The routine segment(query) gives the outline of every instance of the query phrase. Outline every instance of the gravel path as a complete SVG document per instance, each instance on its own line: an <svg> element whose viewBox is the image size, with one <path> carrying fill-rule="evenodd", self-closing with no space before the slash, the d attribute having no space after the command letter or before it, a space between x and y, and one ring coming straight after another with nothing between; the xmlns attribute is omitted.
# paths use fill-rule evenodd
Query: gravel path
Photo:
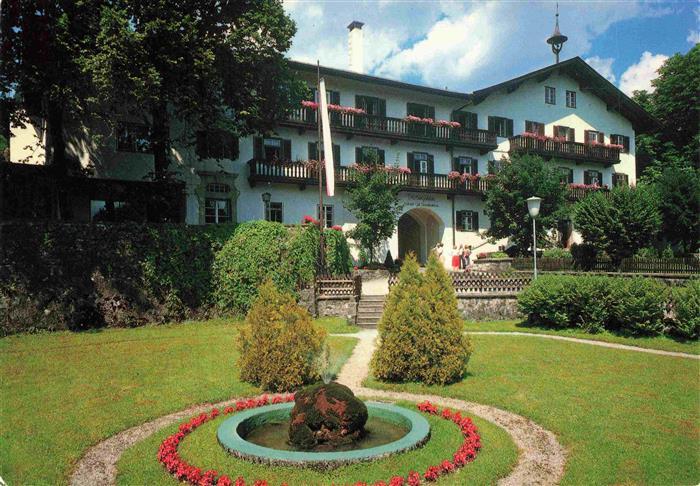
<svg viewBox="0 0 700 486"><path fill-rule="evenodd" d="M653 354L667 356L679 357L700 360L700 355L681 352L667 351L662 350L645 348L615 343L611 343L602 341L571 337L554 335L522 332L516 331L468 331L467 334L474 335L510 335L532 337L572 342L604 347Z"/></svg>
<svg viewBox="0 0 700 486"><path fill-rule="evenodd" d="M350 358L345 364L338 377L338 381L350 387L356 393L364 397L417 402L427 400L439 405L466 411L496 424L507 431L520 451L518 462L509 475L499 481L499 485L549 485L558 484L563 474L566 460L564 448L559 444L555 435L532 421L516 414L494 407L466 401L432 395L416 394L378 390L363 387L362 382L369 374L369 362L375 346L377 330L361 330L353 336L359 338L359 342Z"/></svg>

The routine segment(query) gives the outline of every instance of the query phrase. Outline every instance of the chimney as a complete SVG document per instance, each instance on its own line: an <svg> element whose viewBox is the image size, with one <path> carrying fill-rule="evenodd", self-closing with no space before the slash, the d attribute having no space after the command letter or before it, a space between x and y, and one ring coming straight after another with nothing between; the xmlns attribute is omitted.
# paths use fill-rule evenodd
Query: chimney
<svg viewBox="0 0 700 486"><path fill-rule="evenodd" d="M349 50L349 57L350 61L349 70L364 74L363 43L363 37L362 28L364 24L358 21L353 21L348 26L349 34L348 38Z"/></svg>

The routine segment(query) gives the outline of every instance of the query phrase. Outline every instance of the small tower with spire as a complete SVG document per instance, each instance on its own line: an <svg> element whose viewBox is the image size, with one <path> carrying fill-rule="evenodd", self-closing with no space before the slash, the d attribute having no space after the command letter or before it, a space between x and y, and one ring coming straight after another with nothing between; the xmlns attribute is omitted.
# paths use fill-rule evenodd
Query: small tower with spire
<svg viewBox="0 0 700 486"><path fill-rule="evenodd" d="M559 27L559 21L558 2L556 5L556 19L555 28L552 36L548 38L546 42L551 45L552 51L555 55L557 65L559 62L559 54L561 51L564 43L568 40L567 36L561 34Z"/></svg>

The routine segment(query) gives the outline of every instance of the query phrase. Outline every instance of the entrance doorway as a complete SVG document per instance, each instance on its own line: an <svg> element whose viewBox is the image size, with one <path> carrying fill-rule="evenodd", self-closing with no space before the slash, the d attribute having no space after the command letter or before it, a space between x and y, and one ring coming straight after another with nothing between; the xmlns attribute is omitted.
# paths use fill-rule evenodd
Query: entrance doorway
<svg viewBox="0 0 700 486"><path fill-rule="evenodd" d="M428 258L430 250L441 240L444 229L444 224L434 211L426 208L414 208L403 214L398 221L398 238L399 258L404 259L406 255L412 252L415 254L420 264L425 264Z"/></svg>

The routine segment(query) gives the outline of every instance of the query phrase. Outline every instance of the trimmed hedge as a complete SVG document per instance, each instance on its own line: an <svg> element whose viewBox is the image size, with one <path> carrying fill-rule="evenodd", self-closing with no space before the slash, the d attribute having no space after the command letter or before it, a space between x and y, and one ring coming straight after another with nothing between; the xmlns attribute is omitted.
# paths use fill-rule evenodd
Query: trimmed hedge
<svg viewBox="0 0 700 486"><path fill-rule="evenodd" d="M573 327L592 332L609 330L638 335L657 335L668 331L687 336L697 336L700 302L700 286L697 281L691 282L688 287L673 289L655 279L640 277L629 278L621 277L556 275L545 275L540 277L518 296L518 306L530 323L561 328ZM674 320L666 319L666 310L673 294L675 298L676 316Z"/></svg>
<svg viewBox="0 0 700 486"><path fill-rule="evenodd" d="M341 230L327 229L324 232L324 243L326 263L326 267L331 275L337 276L349 274L353 266L353 261L347 239Z"/></svg>

